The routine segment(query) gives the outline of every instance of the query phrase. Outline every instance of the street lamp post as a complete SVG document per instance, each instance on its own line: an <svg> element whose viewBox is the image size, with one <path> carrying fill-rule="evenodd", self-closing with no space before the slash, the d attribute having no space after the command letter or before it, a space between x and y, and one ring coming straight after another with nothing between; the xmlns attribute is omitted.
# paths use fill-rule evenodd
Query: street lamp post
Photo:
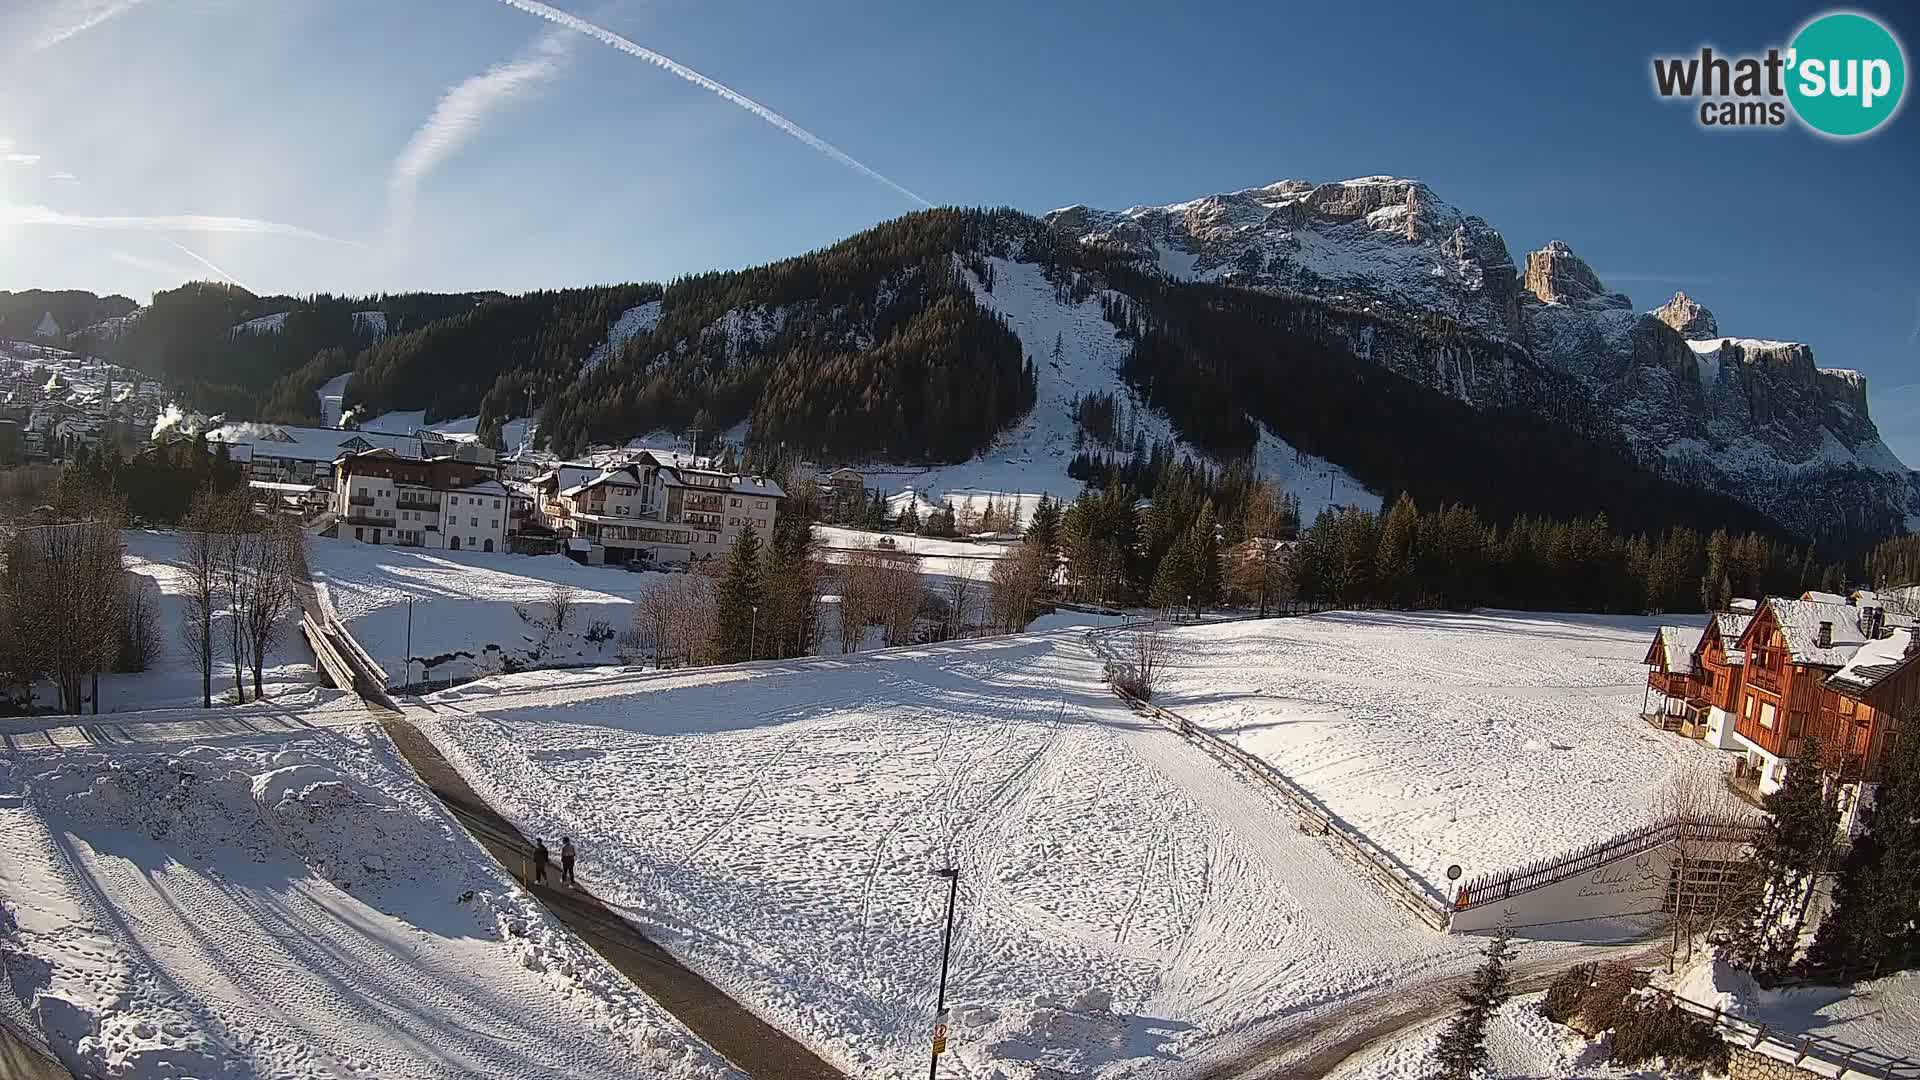
<svg viewBox="0 0 1920 1080"><path fill-rule="evenodd" d="M750 639L749 660L757 659L757 615L758 605L754 603L751 607L752 615L750 622Z"/></svg>
<svg viewBox="0 0 1920 1080"><path fill-rule="evenodd" d="M935 875L949 879L949 889L937 1000L935 1024L930 1062L929 1080L937 1078L938 1061L945 1048L947 1019L945 1001L949 964L957 883L959 871L957 867L936 870Z"/></svg>
<svg viewBox="0 0 1920 1080"><path fill-rule="evenodd" d="M413 618L413 597L408 595L406 643L405 669L403 673L403 692L406 685L410 684L410 678L412 658L411 641L411 634Z"/></svg>

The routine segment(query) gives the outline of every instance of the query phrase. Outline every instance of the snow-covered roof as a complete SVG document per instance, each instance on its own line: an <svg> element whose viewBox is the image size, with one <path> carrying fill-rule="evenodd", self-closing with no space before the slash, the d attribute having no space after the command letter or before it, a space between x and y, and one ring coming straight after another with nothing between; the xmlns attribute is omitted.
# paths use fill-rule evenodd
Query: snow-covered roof
<svg viewBox="0 0 1920 1080"><path fill-rule="evenodd" d="M1810 590L1803 593L1800 599L1805 601L1828 604L1847 605L1847 598L1841 595L1828 592Z"/></svg>
<svg viewBox="0 0 1920 1080"><path fill-rule="evenodd" d="M1684 672L1691 668L1692 656L1703 635L1702 629L1664 625L1658 629L1656 644L1664 653L1666 670L1670 672Z"/></svg>
<svg viewBox="0 0 1920 1080"><path fill-rule="evenodd" d="M1908 651L1909 644L1917 631L1903 628L1893 630L1888 637L1872 640L1859 647L1850 660L1828 679L1828 684L1838 690L1855 695L1870 691L1886 678L1914 659Z"/></svg>
<svg viewBox="0 0 1920 1080"><path fill-rule="evenodd" d="M330 463L360 447L352 445L357 439L368 448L393 450L397 456L418 459L425 458L420 439L410 435L394 435L348 429L317 428L244 422L226 423L208 432L206 438L212 441L233 444L250 444L255 448L253 456Z"/></svg>
<svg viewBox="0 0 1920 1080"><path fill-rule="evenodd" d="M1770 598L1767 603L1785 640L1792 663L1836 667L1844 665L1867 640L1859 625L1859 609L1846 604L1820 601ZM1822 622L1831 624L1831 644L1825 647L1818 645L1819 627Z"/></svg>
<svg viewBox="0 0 1920 1080"><path fill-rule="evenodd" d="M1752 613L1758 610L1758 601L1748 598L1734 598L1727 603L1730 611Z"/></svg>
<svg viewBox="0 0 1920 1080"><path fill-rule="evenodd" d="M1715 629L1721 640L1726 662L1730 664L1744 664L1745 652L1739 648L1739 642L1752 620L1752 615L1737 613L1715 613L1714 618Z"/></svg>

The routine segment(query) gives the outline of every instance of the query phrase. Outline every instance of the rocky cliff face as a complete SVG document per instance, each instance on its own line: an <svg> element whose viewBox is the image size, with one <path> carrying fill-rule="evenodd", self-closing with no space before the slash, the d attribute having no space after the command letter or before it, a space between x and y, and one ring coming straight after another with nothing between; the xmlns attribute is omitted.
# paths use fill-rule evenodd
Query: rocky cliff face
<svg viewBox="0 0 1920 1080"><path fill-rule="evenodd" d="M1677 478L1743 499L1803 535L1826 541L1851 541L1920 526L1920 482L1883 444L1869 416L1866 381L1858 372L1819 369L1809 345L1723 335L1711 311L1682 293L1650 312L1635 311L1628 296L1615 292L1562 240L1529 254L1520 273L1502 238L1483 218L1462 213L1415 179L1369 177L1329 184L1293 180L1168 206L1104 211L1076 205L1046 216L1051 226L1089 244L1121 252L1170 277L1309 294L1359 312L1442 315L1473 333L1463 344L1440 344L1433 336L1356 326L1348 334L1356 354L1478 405L1527 403L1550 408L1554 395L1582 394L1643 462Z"/></svg>

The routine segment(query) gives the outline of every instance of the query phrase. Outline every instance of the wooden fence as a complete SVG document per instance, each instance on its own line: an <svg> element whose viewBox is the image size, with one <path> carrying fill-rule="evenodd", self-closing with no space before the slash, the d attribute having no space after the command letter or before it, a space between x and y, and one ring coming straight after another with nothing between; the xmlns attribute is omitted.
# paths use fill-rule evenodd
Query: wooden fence
<svg viewBox="0 0 1920 1080"><path fill-rule="evenodd" d="M1566 855L1541 860L1510 871L1479 877L1458 889L1451 909L1456 911L1503 900L1520 893L1585 874L1605 864L1650 850L1677 840L1697 842L1750 843L1758 836L1761 826L1754 822L1729 818L1706 818L1698 819L1670 819L1583 847Z"/></svg>
<svg viewBox="0 0 1920 1080"><path fill-rule="evenodd" d="M1427 925L1443 932L1449 929L1449 912L1443 900L1426 890L1410 872L1362 834L1346 825L1268 762L1245 751L1171 711L1139 699L1116 688L1114 692L1139 713L1158 720L1229 767L1245 773L1282 797L1301 818L1303 831L1331 840L1394 900ZM1098 657L1111 662L1119 659L1104 639L1122 631L1137 630L1151 625L1143 620L1090 631L1086 638Z"/></svg>

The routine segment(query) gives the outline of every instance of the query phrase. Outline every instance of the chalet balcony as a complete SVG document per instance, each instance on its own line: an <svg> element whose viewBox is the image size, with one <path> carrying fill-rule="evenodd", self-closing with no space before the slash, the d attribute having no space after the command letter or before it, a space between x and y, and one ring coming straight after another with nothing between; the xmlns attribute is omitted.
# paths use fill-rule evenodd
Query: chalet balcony
<svg viewBox="0 0 1920 1080"><path fill-rule="evenodd" d="M426 497L401 495L397 498L396 503L399 508L411 510L431 510L437 512L442 508L442 501L437 497L428 498Z"/></svg>
<svg viewBox="0 0 1920 1080"><path fill-rule="evenodd" d="M373 506L375 501L372 496L356 495L350 495L348 500L351 505L356 506Z"/></svg>
<svg viewBox="0 0 1920 1080"><path fill-rule="evenodd" d="M1781 677L1779 672L1769 667L1759 666L1750 666L1745 674L1745 680L1747 684L1763 690L1777 693L1781 685Z"/></svg>
<svg viewBox="0 0 1920 1080"><path fill-rule="evenodd" d="M381 514L366 512L353 512L338 520L349 525L390 527L396 524L396 518L390 514Z"/></svg>
<svg viewBox="0 0 1920 1080"><path fill-rule="evenodd" d="M724 508L724 499L718 495L702 495L686 495L683 504L683 509L690 512L721 512Z"/></svg>

